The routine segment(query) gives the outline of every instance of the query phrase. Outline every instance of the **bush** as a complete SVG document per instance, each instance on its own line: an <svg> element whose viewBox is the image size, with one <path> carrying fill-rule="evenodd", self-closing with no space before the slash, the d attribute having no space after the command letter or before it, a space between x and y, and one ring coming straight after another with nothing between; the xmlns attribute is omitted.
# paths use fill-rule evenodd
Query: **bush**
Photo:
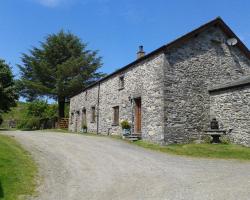
<svg viewBox="0 0 250 200"><path fill-rule="evenodd" d="M131 127L128 121L127 120L123 120L120 124L123 130L124 129L130 129Z"/></svg>
<svg viewBox="0 0 250 200"><path fill-rule="evenodd" d="M18 123L17 128L20 129L26 129L31 130L47 128L54 128L55 122L57 119L57 108L58 108L57 104L53 104L49 105L46 101L37 100L29 103L28 102L27 110L24 119L23 119Z"/></svg>
<svg viewBox="0 0 250 200"><path fill-rule="evenodd" d="M228 138L230 137L226 135L222 135L220 138L221 143L224 144L230 144L231 142L230 138Z"/></svg>
<svg viewBox="0 0 250 200"><path fill-rule="evenodd" d="M36 130L41 128L41 122L39 118L33 117L29 117L31 118L24 119L18 123L18 124L17 128L19 129L32 130Z"/></svg>
<svg viewBox="0 0 250 200"><path fill-rule="evenodd" d="M30 116L43 117L44 114L48 108L48 106L47 102L43 101L38 100L34 101L28 104L27 113L28 116Z"/></svg>
<svg viewBox="0 0 250 200"><path fill-rule="evenodd" d="M27 121L29 120L25 119L21 119L23 120L18 121L17 125L17 129L25 129L26 127Z"/></svg>
<svg viewBox="0 0 250 200"><path fill-rule="evenodd" d="M87 125L85 123L82 125L82 129L87 129Z"/></svg>
<svg viewBox="0 0 250 200"><path fill-rule="evenodd" d="M208 135L203 135L201 139L203 142L208 144L211 143L212 137Z"/></svg>

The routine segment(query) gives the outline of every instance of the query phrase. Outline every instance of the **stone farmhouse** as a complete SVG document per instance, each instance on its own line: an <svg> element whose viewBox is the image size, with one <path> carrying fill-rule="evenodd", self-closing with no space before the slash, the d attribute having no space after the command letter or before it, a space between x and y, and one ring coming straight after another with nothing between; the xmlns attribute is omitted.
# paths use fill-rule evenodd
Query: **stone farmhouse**
<svg viewBox="0 0 250 200"><path fill-rule="evenodd" d="M194 139L199 139L209 127L211 119L215 117L219 123L220 127L227 130L229 137L236 143L250 145L250 51L225 23L221 18L216 18L187 34L147 54L143 53L143 47L141 46L136 60L84 89L70 99L70 114L69 131L79 132L83 124L86 124L89 132L95 132L105 134L121 134L122 130L119 124L121 120L128 120L132 125L132 133L141 134L142 139L162 144L179 143L184 143Z"/></svg>

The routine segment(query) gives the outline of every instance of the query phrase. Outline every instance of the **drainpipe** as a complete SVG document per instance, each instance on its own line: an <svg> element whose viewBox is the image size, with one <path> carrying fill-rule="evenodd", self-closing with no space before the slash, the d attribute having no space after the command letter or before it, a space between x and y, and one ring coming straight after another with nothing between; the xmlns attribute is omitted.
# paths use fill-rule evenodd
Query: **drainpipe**
<svg viewBox="0 0 250 200"><path fill-rule="evenodd" d="M97 125L96 123L97 127L97 131L96 131L98 136L99 132L99 111L100 97L100 81L98 84L98 90L97 105Z"/></svg>
<svg viewBox="0 0 250 200"><path fill-rule="evenodd" d="M133 99L130 94L129 99L131 106L131 134L135 133L134 132L134 121L133 108Z"/></svg>

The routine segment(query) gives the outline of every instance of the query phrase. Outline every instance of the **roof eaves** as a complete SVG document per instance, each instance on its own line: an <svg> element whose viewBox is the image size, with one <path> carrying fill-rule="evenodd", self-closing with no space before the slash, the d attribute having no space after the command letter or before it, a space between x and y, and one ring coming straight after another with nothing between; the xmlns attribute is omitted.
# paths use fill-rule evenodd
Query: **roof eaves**
<svg viewBox="0 0 250 200"><path fill-rule="evenodd" d="M245 77L238 80L232 82L226 83L212 87L208 88L208 91L212 93L212 92L216 92L225 90L234 88L238 87L247 86L245 85L250 85L250 76Z"/></svg>
<svg viewBox="0 0 250 200"><path fill-rule="evenodd" d="M135 65L145 60L158 53L164 52L174 47L178 46L187 41L194 36L202 32L208 28L209 27L215 25L219 25L226 34L230 37L235 37L238 41L237 45L244 54L250 59L250 52L249 50L236 35L226 24L220 17L218 17L214 19L192 31L186 34L167 44L162 46L159 48L153 51L141 58L136 60L125 66L108 75L92 84L84 88L75 95L71 96L70 98L71 98L86 90L91 88L114 75L118 74Z"/></svg>

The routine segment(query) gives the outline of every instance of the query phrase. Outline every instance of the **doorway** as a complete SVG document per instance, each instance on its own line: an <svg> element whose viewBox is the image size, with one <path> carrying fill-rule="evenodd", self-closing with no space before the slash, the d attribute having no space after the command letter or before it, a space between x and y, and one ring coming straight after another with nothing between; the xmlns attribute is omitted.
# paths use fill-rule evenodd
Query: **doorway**
<svg viewBox="0 0 250 200"><path fill-rule="evenodd" d="M137 134L141 134L141 98L136 98L135 100L134 98L135 104L135 133Z"/></svg>
<svg viewBox="0 0 250 200"><path fill-rule="evenodd" d="M87 125L87 121L86 110L84 107L82 110L82 127Z"/></svg>

